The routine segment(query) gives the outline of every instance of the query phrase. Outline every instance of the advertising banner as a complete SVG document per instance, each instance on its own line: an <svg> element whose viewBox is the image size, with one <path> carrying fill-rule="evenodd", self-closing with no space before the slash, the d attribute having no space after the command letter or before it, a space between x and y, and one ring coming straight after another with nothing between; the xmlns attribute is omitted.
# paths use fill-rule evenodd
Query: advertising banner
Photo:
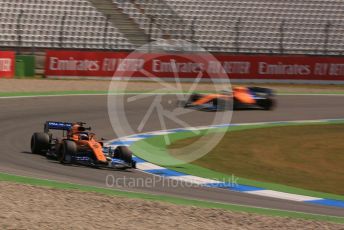
<svg viewBox="0 0 344 230"><path fill-rule="evenodd" d="M344 58L340 57L309 56L295 55L275 56L277 55L223 55L191 54L137 53L115 52L94 52L72 51L48 51L47 56L45 72L46 76L65 77L128 77L152 78L156 77L161 78L172 78L177 76L180 78L194 78L198 77L205 78L218 78L243 79L280 80L311 80L340 81L344 80Z"/></svg>
<svg viewBox="0 0 344 230"><path fill-rule="evenodd" d="M0 51L0 78L12 78L14 77L15 69L15 52L9 51Z"/></svg>

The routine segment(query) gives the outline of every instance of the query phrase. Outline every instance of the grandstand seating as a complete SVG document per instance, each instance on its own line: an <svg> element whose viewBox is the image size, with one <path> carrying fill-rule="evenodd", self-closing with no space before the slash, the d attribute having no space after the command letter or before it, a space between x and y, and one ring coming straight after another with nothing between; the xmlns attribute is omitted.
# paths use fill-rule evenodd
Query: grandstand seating
<svg viewBox="0 0 344 230"><path fill-rule="evenodd" d="M80 48L102 49L102 48L125 49L131 49L135 47L119 32L117 28L111 25L107 25L106 17L102 14L86 0L34 0L30 1L24 0L0 0L0 5L1 11L0 16L1 20L0 39L2 46L16 46L19 44L18 39L18 34L21 34L22 46L27 47L47 47ZM20 21L18 25L19 15L22 15ZM64 25L61 24L65 15ZM108 30L105 36L105 27Z"/></svg>
<svg viewBox="0 0 344 230"><path fill-rule="evenodd" d="M341 0L307 0L303 1L289 0L282 1L268 0L247 0L243 1L233 0L130 0L113 0L116 2L121 3L126 12L145 28L147 20L133 8L138 7L144 9L146 14L153 16L158 29L165 29L171 37L187 39L191 40L190 31L194 22L195 34L193 39L201 46L213 51L270 52L280 52L282 48L285 53L302 53L321 54L325 52L329 54L337 54L344 51L343 37L344 33L343 17L344 5ZM160 37L155 33L152 37Z"/></svg>
<svg viewBox="0 0 344 230"><path fill-rule="evenodd" d="M114 7L121 9L124 17L130 18L147 34L151 34L152 40L158 40L164 38L183 39L195 42L211 51L228 52L246 52L283 53L336 54L341 54L344 50L343 38L344 34L344 24L343 20L344 6L342 0L306 0L302 1L292 0L277 1L273 0L162 0L111 0ZM3 46L18 46L18 29L22 32L22 46L29 46L60 47L62 43L65 48L127 49L133 49L135 46L126 34L112 23L108 27L108 35L105 36L106 16L87 0L0 0L1 14L0 40ZM62 16L66 15L62 42L60 39ZM18 28L18 19L23 10L22 25Z"/></svg>

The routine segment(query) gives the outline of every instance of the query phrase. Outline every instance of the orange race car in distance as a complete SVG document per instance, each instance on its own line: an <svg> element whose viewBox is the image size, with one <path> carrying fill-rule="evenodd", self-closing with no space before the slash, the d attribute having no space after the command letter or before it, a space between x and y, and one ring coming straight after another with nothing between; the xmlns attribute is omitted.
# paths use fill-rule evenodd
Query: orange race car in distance
<svg viewBox="0 0 344 230"><path fill-rule="evenodd" d="M206 111L221 111L235 109L233 110L246 109L256 109L271 110L275 107L276 103L272 89L257 87L233 87L233 92L227 92L208 94L199 94L195 93L189 96L189 98L185 101L179 101L178 105L187 108L191 108Z"/></svg>
<svg viewBox="0 0 344 230"><path fill-rule="evenodd" d="M48 157L57 159L60 163L67 164L80 164L88 166L114 168L136 168L136 163L132 158L132 152L125 146L119 146L114 149L104 146L103 142L97 140L95 134L90 132L92 127L85 127L85 122L74 122L76 123L47 121L44 126L44 132L37 132L32 135L31 142L31 151L35 154L42 154ZM53 137L51 130L62 130L62 137L58 138Z"/></svg>

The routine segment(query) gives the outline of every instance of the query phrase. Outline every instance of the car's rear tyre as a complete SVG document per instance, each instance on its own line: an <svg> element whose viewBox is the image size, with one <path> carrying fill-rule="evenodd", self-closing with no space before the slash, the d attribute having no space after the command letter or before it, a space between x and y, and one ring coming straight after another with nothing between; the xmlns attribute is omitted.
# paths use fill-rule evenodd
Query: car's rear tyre
<svg viewBox="0 0 344 230"><path fill-rule="evenodd" d="M120 146L115 149L115 157L116 157L120 159L129 164L132 164L133 162L132 157L132 153L129 149L128 147L124 146Z"/></svg>
<svg viewBox="0 0 344 230"><path fill-rule="evenodd" d="M39 133L37 132L33 134L31 138L31 152L34 154L40 154L45 155L48 150L50 146L50 138L48 134L46 133Z"/></svg>
<svg viewBox="0 0 344 230"><path fill-rule="evenodd" d="M180 107L185 107L185 108L190 106L193 103L201 98L203 96L200 94L194 94L190 95L188 99L186 101L182 100L178 100L177 102L177 106Z"/></svg>
<svg viewBox="0 0 344 230"><path fill-rule="evenodd" d="M240 109L240 105L241 105L240 101L235 98L233 100L233 110L239 110Z"/></svg>
<svg viewBox="0 0 344 230"><path fill-rule="evenodd" d="M192 103L196 101L197 101L203 97L201 94L196 94L198 93L194 94L193 94L189 97L188 102Z"/></svg>
<svg viewBox="0 0 344 230"><path fill-rule="evenodd" d="M222 111L231 110L233 107L233 103L229 100L218 98L216 99L214 99L212 103L213 103L214 109L215 107L217 111Z"/></svg>
<svg viewBox="0 0 344 230"><path fill-rule="evenodd" d="M59 155L58 159L60 163L65 164L69 164L73 163L73 159L77 152L77 146L75 142L70 140L64 140L59 151Z"/></svg>

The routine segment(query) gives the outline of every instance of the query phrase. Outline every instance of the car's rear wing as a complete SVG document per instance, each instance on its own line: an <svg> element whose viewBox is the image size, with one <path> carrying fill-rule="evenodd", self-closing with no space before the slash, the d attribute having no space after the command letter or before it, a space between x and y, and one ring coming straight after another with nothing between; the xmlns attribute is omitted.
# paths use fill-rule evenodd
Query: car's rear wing
<svg viewBox="0 0 344 230"><path fill-rule="evenodd" d="M248 87L248 89L249 89L251 93L256 94L265 94L267 96L274 96L274 91L272 89L259 87Z"/></svg>
<svg viewBox="0 0 344 230"><path fill-rule="evenodd" d="M67 131L71 129L73 124L74 123L64 122L48 121L46 121L44 127L44 132L49 132L49 130L62 130Z"/></svg>

